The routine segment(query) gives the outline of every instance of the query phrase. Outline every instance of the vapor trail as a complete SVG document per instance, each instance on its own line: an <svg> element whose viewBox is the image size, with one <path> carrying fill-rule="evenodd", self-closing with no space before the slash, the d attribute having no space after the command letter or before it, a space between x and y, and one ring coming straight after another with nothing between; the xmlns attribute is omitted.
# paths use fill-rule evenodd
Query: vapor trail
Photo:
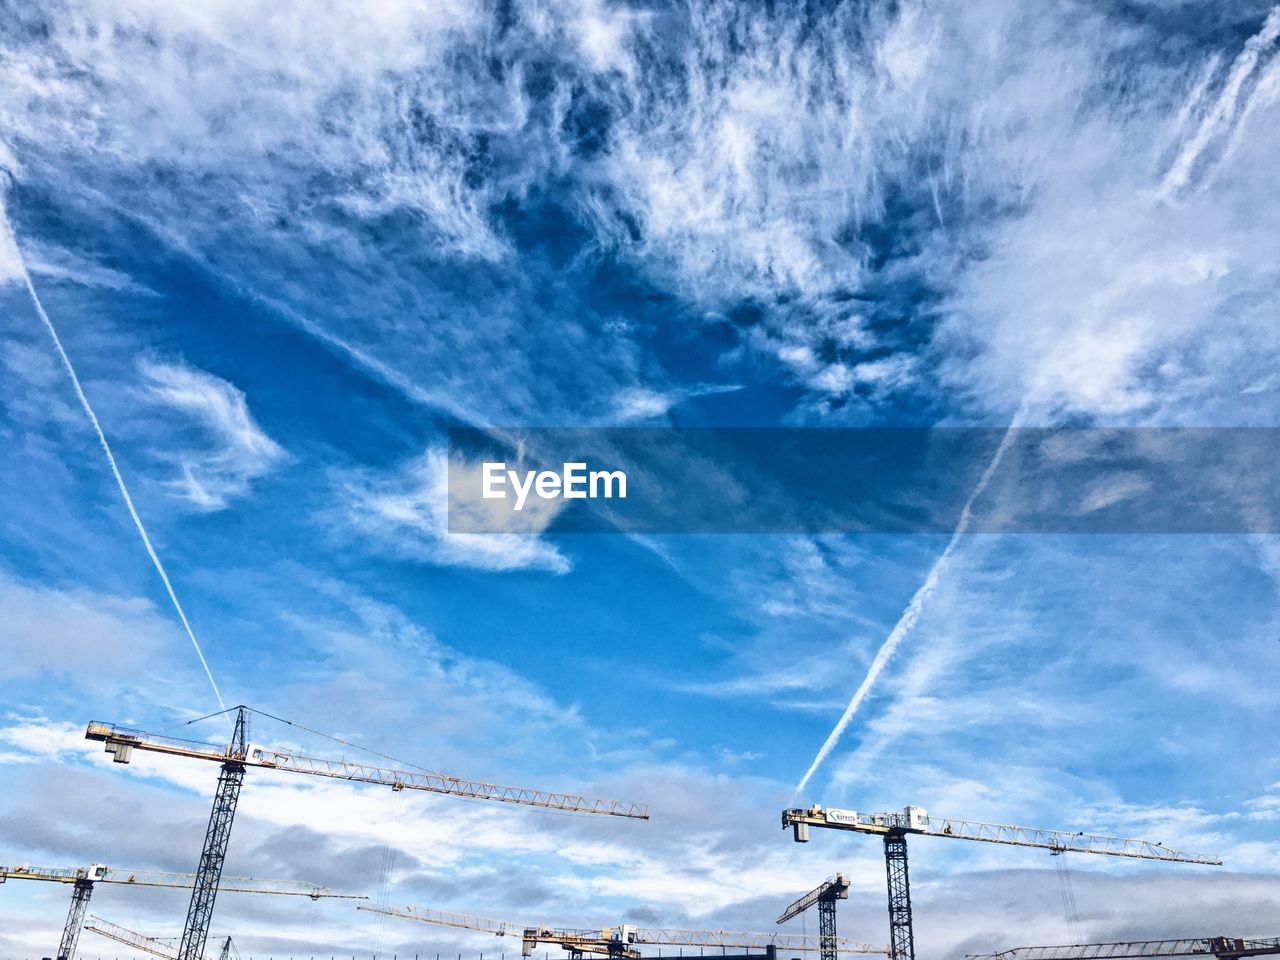
<svg viewBox="0 0 1280 960"><path fill-rule="evenodd" d="M1251 109L1254 94L1260 81L1257 74L1268 70L1274 55L1274 48L1280 36L1280 4L1270 11L1259 32L1246 41L1243 49L1233 62L1215 98L1203 111L1198 128L1184 144L1168 170L1157 192L1159 196L1166 197L1186 187L1192 180L1205 154L1211 150L1215 142L1238 132ZM1207 88L1194 95L1189 107L1193 109L1200 105L1197 101L1207 96ZM1229 152L1229 145L1221 149Z"/></svg>
<svg viewBox="0 0 1280 960"><path fill-rule="evenodd" d="M177 614L193 646L220 706L225 712L226 706L201 647L191 627L163 565L152 544L134 504L105 435L53 324L36 291L3 207L0 203L0 226L9 236L14 264L24 283L37 313L43 322L52 339L57 352L74 388L76 394L96 433L124 502L149 556L165 587Z"/></svg>
<svg viewBox="0 0 1280 960"><path fill-rule="evenodd" d="M793 795L800 793L839 741L845 730L896 649L915 627L925 603L934 591L956 547L970 525L972 508L977 499L987 488L1009 446L1026 408L1024 404L1015 415L991 459L964 505L959 519L947 546L932 565L924 581L915 593L873 660L865 677L803 777L797 785Z"/></svg>

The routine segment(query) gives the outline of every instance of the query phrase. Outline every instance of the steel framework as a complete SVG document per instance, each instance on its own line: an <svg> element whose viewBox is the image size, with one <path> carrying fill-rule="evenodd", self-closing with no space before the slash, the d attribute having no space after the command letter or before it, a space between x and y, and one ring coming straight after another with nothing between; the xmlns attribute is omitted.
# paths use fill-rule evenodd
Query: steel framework
<svg viewBox="0 0 1280 960"><path fill-rule="evenodd" d="M881 836L884 842L888 888L891 952L892 960L914 960L914 948L906 838L908 834L925 835L1047 849L1057 855L1068 851L1129 858L1221 866L1221 859L1204 854L1179 851L1151 841L947 818L931 817L920 807L908 806L901 812L861 814L851 810L833 809L815 805L807 809L787 809L782 812L782 826L792 828L795 842L808 842L810 826L846 830Z"/></svg>
<svg viewBox="0 0 1280 960"><path fill-rule="evenodd" d="M73 960L87 907L93 892L93 881L84 879L77 879L73 887L72 897L58 951L58 960Z"/></svg>
<svg viewBox="0 0 1280 960"><path fill-rule="evenodd" d="M1280 938L1258 939L1244 939L1224 937L1190 938L1170 940L1027 947L1016 948L993 954L969 955L974 960L1131 960L1135 958L1146 958L1211 955L1222 960L1237 960L1249 957L1280 954Z"/></svg>
<svg viewBox="0 0 1280 960"><path fill-rule="evenodd" d="M836 913L836 905L834 899L825 899L818 902L819 930L819 950L820 960L837 960Z"/></svg>
<svg viewBox="0 0 1280 960"><path fill-rule="evenodd" d="M107 938L161 958L165 960L177 960L177 950L170 944L160 939L146 936L95 916L90 916L84 925L86 929Z"/></svg>
<svg viewBox="0 0 1280 960"><path fill-rule="evenodd" d="M85 867L73 868L34 867L29 865L0 866L0 884L12 879L59 883L72 886L72 899L58 952L59 957L73 958L86 908L97 883L148 888L168 888L191 889L196 879L195 874L108 867L98 862ZM242 877L228 877L219 888L223 892L286 896L306 896L312 899L368 899L362 895L336 894L324 887L304 881L290 880L266 880Z"/></svg>
<svg viewBox="0 0 1280 960"><path fill-rule="evenodd" d="M86 739L101 741L116 763L129 763L134 749L174 756L224 762L235 759L245 766L388 786L395 790L413 789L474 799L490 800L569 812L648 820L650 816L647 804L592 798L586 796L467 780L432 771L394 769L351 761L336 761L299 755L253 745L218 748L206 743L156 735L143 731L95 721L87 725Z"/></svg>
<svg viewBox="0 0 1280 960"><path fill-rule="evenodd" d="M781 924L799 915L816 903L819 919L819 946L820 960L836 960L837 947L836 922L836 900L848 898L849 882L839 872L790 905L775 922Z"/></svg>
<svg viewBox="0 0 1280 960"><path fill-rule="evenodd" d="M195 758L221 763L221 770L179 950L179 960L200 960L206 941L240 790L248 767L272 769L389 786L395 791L410 789L573 812L649 820L647 806L466 780L426 770L407 771L341 761L322 760L264 748L248 743L246 733L247 706L236 707L232 740L224 747L158 735L99 722L88 723L85 739L102 742L115 763L128 764L135 749L171 756Z"/></svg>
<svg viewBox="0 0 1280 960"><path fill-rule="evenodd" d="M889 831L1046 849L1058 852L1077 852L1130 858L1221 866L1221 859L1207 854L1182 851L1141 839L1123 838L1067 831L998 824L926 815L920 808L907 808L918 812L864 814L815 806L809 809L790 809L783 812L783 825L795 828L797 841L807 839L807 826L843 829L870 834L887 835Z"/></svg>
<svg viewBox="0 0 1280 960"><path fill-rule="evenodd" d="M892 831L884 836L884 849L886 864L890 936L890 955L893 960L914 960L914 940L906 838L903 833Z"/></svg>
<svg viewBox="0 0 1280 960"><path fill-rule="evenodd" d="M237 712L229 756L221 768L200 861L178 952L178 960L202 960L227 850L239 795L244 780L245 766L236 756L244 756L246 744L246 712L241 706Z"/></svg>
<svg viewBox="0 0 1280 960"><path fill-rule="evenodd" d="M634 946L642 945L759 950L774 948L778 951L812 953L820 951L820 938L780 933L633 927L629 925L591 929L570 929L528 925L425 908L393 908L359 907L360 910L440 925L480 931L499 936L520 936L526 957L537 944L559 945L572 953L630 957L639 956ZM840 937L834 937L834 948L837 954L887 954L886 950Z"/></svg>

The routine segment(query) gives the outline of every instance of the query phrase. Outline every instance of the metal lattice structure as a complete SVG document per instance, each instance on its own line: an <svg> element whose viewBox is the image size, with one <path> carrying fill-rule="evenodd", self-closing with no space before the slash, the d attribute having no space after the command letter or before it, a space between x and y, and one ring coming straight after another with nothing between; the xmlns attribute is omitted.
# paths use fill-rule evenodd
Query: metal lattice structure
<svg viewBox="0 0 1280 960"><path fill-rule="evenodd" d="M823 900L818 903L820 960L836 960L836 906L834 900Z"/></svg>
<svg viewBox="0 0 1280 960"><path fill-rule="evenodd" d="M644 928L628 925L600 928L560 928L516 923L419 907L393 908L359 907L360 910L428 923L478 931L500 936L520 936L526 956L539 944L560 946L572 954L593 954L617 957L638 957L637 946L644 945L768 951L770 947L782 952L818 953L822 950L821 937L777 933L661 928ZM834 937L833 947L836 954L887 954L887 950L844 938Z"/></svg>
<svg viewBox="0 0 1280 960"><path fill-rule="evenodd" d="M907 834L940 836L956 839L1047 849L1053 853L1076 852L1119 857L1218 866L1221 859L1205 854L1180 851L1149 841L1065 831L986 823L959 819L930 817L919 807L909 806L901 813L860 814L852 810L828 809L816 805L807 809L787 809L782 812L782 826L792 828L795 842L808 842L810 827L833 828L880 836L884 839L888 888L891 952L892 960L915 960L906 841Z"/></svg>
<svg viewBox="0 0 1280 960"><path fill-rule="evenodd" d="M421 907L406 907L398 909L387 909L362 907L357 909L408 919L412 919L435 925L478 931L501 937L521 937L526 929L525 925L466 914L456 913Z"/></svg>
<svg viewBox="0 0 1280 960"><path fill-rule="evenodd" d="M85 929L104 937L166 960L177 960L177 949L170 943L160 939L146 936L95 916L90 916L85 924Z"/></svg>
<svg viewBox="0 0 1280 960"><path fill-rule="evenodd" d="M129 763L134 749L181 757L225 762L233 759L246 768L259 768L388 786L395 790L412 789L473 799L488 800L569 812L648 820L650 816L647 804L598 799L580 795L501 785L459 778L432 771L403 770L349 761L338 761L309 757L252 745L231 745L222 749L203 743L156 735L111 724L93 722L87 726L86 739L101 741L117 762Z"/></svg>
<svg viewBox="0 0 1280 960"><path fill-rule="evenodd" d="M196 874L108 867L101 864L93 864L88 867L74 868L57 868L22 866L0 866L0 884L12 879L54 882L73 885L78 882L101 883L149 888L191 889ZM335 893L326 887L306 881L266 879L243 877L224 877L220 890L230 892L285 896L304 896L314 899L367 899L367 896Z"/></svg>
<svg viewBox="0 0 1280 960"><path fill-rule="evenodd" d="M178 952L178 960L202 960L232 828L237 804L245 773L244 763L237 758L246 752L246 711L241 707L237 712L232 741L219 777L200 861Z"/></svg>
<svg viewBox="0 0 1280 960"><path fill-rule="evenodd" d="M84 928L104 937L165 960L177 960L179 950L166 938L150 937L97 917L90 916ZM218 960L239 960L239 954L233 944L233 938L229 936L224 939L219 951Z"/></svg>
<svg viewBox="0 0 1280 960"><path fill-rule="evenodd" d="M893 960L914 960L914 940L906 836L895 831L884 836L884 849L886 864L890 937L890 954Z"/></svg>
<svg viewBox="0 0 1280 960"><path fill-rule="evenodd" d="M200 960L205 946L245 769L253 767L390 786L395 791L409 789L572 812L649 820L648 808L644 805L464 780L427 770L407 771L348 762L324 760L268 749L247 743L246 726L247 707L240 705L236 710L232 741L223 748L93 721L86 727L86 739L102 742L115 763L130 763L134 750L220 762L222 766L179 950L179 960Z"/></svg>
<svg viewBox="0 0 1280 960"><path fill-rule="evenodd" d="M60 883L72 886L72 898L57 957L73 960L86 909L94 888L99 883L147 888L192 889L197 878L195 874L113 868L94 863L86 867L72 868L33 867L28 865L0 867L0 884L12 879ZM368 899L364 895L337 894L322 886L304 881L282 880L265 880L243 877L225 877L220 888L224 892L287 896L306 896L312 899Z"/></svg>
<svg viewBox="0 0 1280 960"><path fill-rule="evenodd" d="M847 899L850 884L842 875L838 873L787 907L776 922L781 924L799 915L814 905L818 907L819 927L819 944L820 960L836 960L837 946L836 915L836 900Z"/></svg>
<svg viewBox="0 0 1280 960"><path fill-rule="evenodd" d="M1218 866L1222 865L1221 859L1207 854L1182 851L1141 839L1123 838L1078 832L997 824L950 818L930 817L918 808L911 807L902 813L881 813L865 814L816 806L807 810L795 809L783 811L783 824L794 828L812 826L851 830L867 834L886 835L891 831L956 839L1047 849L1057 852L1077 852L1120 857Z"/></svg>
<svg viewBox="0 0 1280 960"><path fill-rule="evenodd" d="M1238 960L1242 958L1280 954L1280 938L1256 939L1219 937L1071 945L1022 947L986 955L968 955L974 960L1131 960L1135 958L1148 958L1190 956L1213 956L1222 960Z"/></svg>
<svg viewBox="0 0 1280 960"><path fill-rule="evenodd" d="M87 907L93 893L93 882L88 880L77 880L73 887L72 896L57 955L58 960L73 960Z"/></svg>

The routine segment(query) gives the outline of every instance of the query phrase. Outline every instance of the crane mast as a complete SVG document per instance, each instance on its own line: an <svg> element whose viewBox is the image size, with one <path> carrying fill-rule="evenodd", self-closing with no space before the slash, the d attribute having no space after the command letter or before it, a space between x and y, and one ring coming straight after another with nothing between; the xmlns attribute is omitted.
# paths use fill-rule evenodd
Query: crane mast
<svg viewBox="0 0 1280 960"><path fill-rule="evenodd" d="M838 873L787 907L775 923L782 924L799 915L816 904L818 908L819 922L820 960L836 960L836 900L848 898L850 882Z"/></svg>
<svg viewBox="0 0 1280 960"><path fill-rule="evenodd" d="M883 837L886 864L891 957L895 960L914 960L914 939L906 839L909 834L940 836L955 839L1047 849L1053 853L1076 852L1127 858L1221 866L1221 859L1205 854L1179 851L1151 841L947 818L931 817L921 807L909 806L901 812L862 814L851 810L835 809L814 805L808 809L784 809L781 819L783 828L791 828L795 842L808 842L810 827L840 829Z"/></svg>
<svg viewBox="0 0 1280 960"><path fill-rule="evenodd" d="M231 742L221 768L188 911L178 951L178 960L201 960L207 940L209 926L228 846L236 808L245 773L245 766L241 758L246 754L246 710L241 706L237 711Z"/></svg>
<svg viewBox="0 0 1280 960"><path fill-rule="evenodd" d="M115 763L129 764L134 750L219 762L221 768L178 953L178 960L202 960L245 770L255 767L390 786L395 791L409 789L565 811L637 819L650 819L645 805L465 780L428 771L407 771L349 762L325 760L272 750L248 743L246 706L237 706L231 742L222 748L98 722L88 724L85 739L102 742Z"/></svg>
<svg viewBox="0 0 1280 960"><path fill-rule="evenodd" d="M73 885L72 896L57 954L58 960L70 960L74 957L85 914L93 891L93 881L78 878Z"/></svg>

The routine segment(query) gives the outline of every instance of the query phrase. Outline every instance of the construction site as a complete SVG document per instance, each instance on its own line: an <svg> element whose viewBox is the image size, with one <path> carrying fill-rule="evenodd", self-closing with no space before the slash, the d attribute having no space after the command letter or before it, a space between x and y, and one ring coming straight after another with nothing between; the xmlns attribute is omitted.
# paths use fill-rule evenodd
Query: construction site
<svg viewBox="0 0 1280 960"><path fill-rule="evenodd" d="M843 955L883 955L895 960L916 960L916 944L907 838L933 837L1045 851L1055 859L1080 854L1151 862L1152 867L1181 864L1221 868L1223 861L1210 854L1177 850L1155 841L931 816L915 805L898 812L866 813L818 806L782 810L781 825L796 843L810 843L812 831L854 832L882 840L887 888L887 943L863 943L838 935L838 905L850 900L851 881L839 872L780 910L775 930L755 932L654 927L625 923L599 928L531 924L439 910L424 905L380 905L356 889L336 891L315 883L223 875L242 787L264 773L289 773L389 788L390 792L419 791L461 799L522 806L578 816L643 821L654 819L647 804L466 780L436 772L306 756L249 741L249 720L256 712L242 705L224 714L233 720L230 742L220 746L99 722L88 723L84 739L101 744L113 764L128 765L140 754L157 754L168 761L205 760L219 767L207 831L193 873L168 873L92 864L85 867L39 867L28 864L0 867L0 882L33 881L60 885L69 892L69 905L55 951L52 924L48 960L115 955L118 946L169 960L242 960L233 935L211 935L219 895L257 895L352 903L346 908L423 925L419 955L430 956L431 927L496 936L495 952L504 958L506 944L528 958L553 949L574 960L597 956L637 959L651 955L839 959ZM1223 960L1280 954L1280 938L1216 935L1148 941L1038 945L993 944L989 953L967 953L968 960L1111 960L1115 958L1209 956ZM136 930L88 912L96 887L150 891L165 888L190 892L182 933L164 936ZM1066 920L1075 921L1070 881L1060 872ZM794 921L810 913L817 916L816 934L794 932ZM82 931L115 945L81 947Z"/></svg>

